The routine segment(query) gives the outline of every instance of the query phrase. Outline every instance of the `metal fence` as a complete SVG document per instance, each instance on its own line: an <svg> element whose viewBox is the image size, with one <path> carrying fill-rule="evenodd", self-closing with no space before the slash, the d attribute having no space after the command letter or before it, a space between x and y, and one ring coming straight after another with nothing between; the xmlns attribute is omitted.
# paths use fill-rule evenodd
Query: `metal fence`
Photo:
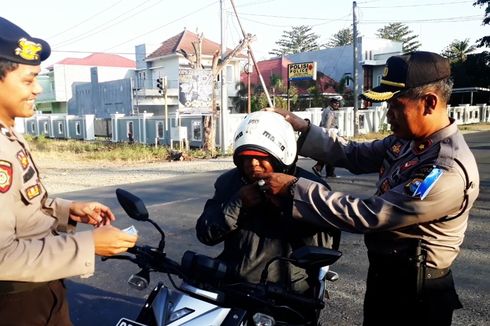
<svg viewBox="0 0 490 326"><path fill-rule="evenodd" d="M138 115L128 116L121 114L113 114L110 119L95 119L94 115L77 116L56 114L37 114L30 118L18 119L17 123L19 131L38 136L43 133L46 137L53 138L93 140L96 136L107 137L113 142L133 142L151 145L168 145L173 146L176 142L181 146L202 147L203 143L204 123L204 115L169 115L168 120L161 116L155 116L151 113L143 113ZM464 105L453 107L448 105L448 113L451 118L455 119L457 124L471 124L485 122L490 122L490 107L485 104L472 106ZM359 134L365 134L382 130L390 130L386 118L387 107L378 106L358 111L359 121ZM216 124L216 145L221 147L222 142L227 150L232 146L234 132L246 114L226 114L225 132L221 134L219 118ZM352 107L344 107L335 112L339 127L339 134L348 137L354 136L354 111ZM293 112L301 117L309 119L314 124L319 125L321 118L321 108L310 108L305 111Z"/></svg>

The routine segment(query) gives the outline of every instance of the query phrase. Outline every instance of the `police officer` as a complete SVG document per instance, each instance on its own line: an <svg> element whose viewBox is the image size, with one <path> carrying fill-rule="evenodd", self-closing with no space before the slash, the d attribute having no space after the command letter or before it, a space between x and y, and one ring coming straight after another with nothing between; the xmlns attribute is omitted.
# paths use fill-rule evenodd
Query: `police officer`
<svg viewBox="0 0 490 326"><path fill-rule="evenodd" d="M110 225L115 218L110 209L104 205L97 202L73 202L61 199L49 198L40 178L38 169L32 157L27 143L22 136L14 130L15 117L29 117L33 115L35 98L42 90L37 79L40 69L40 63L50 55L50 47L45 41L33 37L10 21L0 17L0 222L0 325L71 325L65 291L62 279L76 275L89 276L94 273L94 254L107 256L123 252L134 245L137 237L129 235ZM85 223L95 226L94 230L74 233L77 222Z"/></svg>
<svg viewBox="0 0 490 326"><path fill-rule="evenodd" d="M283 186L291 182L291 176L280 174L263 175L269 193L287 195L293 193L293 216L318 225L330 225L346 231L365 234L365 243L368 249L369 267L364 305L364 325L451 325L453 310L462 307L455 290L450 267L458 255L467 225L469 211L479 194L479 177L474 157L454 121L447 115L447 103L452 90L449 62L437 54L422 51L389 58L380 85L362 95L364 99L375 102L388 101L387 118L393 133L384 139L364 143L348 142L334 133L329 133L286 111L276 110L300 132L300 154L343 167L356 174L379 172L375 195L362 199L348 194L330 191L320 184L301 178L287 190Z"/></svg>

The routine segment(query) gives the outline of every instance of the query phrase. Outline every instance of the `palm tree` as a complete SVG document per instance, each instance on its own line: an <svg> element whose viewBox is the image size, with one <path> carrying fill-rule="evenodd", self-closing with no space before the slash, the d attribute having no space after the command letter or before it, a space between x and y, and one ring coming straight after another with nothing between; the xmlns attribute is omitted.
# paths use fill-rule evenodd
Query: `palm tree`
<svg viewBox="0 0 490 326"><path fill-rule="evenodd" d="M455 40L444 49L441 55L449 59L451 62L456 63L465 62L467 58L467 55L474 51L476 49L476 45L471 45L468 38L462 41L460 40Z"/></svg>

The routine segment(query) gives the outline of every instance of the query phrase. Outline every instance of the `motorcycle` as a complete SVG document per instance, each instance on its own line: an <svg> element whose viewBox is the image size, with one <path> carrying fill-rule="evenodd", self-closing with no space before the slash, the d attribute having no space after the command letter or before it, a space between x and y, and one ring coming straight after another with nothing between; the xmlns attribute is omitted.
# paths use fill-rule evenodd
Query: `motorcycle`
<svg viewBox="0 0 490 326"><path fill-rule="evenodd" d="M270 260L263 270L259 284L241 282L233 283L225 282L227 271L226 264L217 259L190 251L184 253L179 263L167 257L165 251L165 234L158 224L149 218L149 214L143 201L132 193L122 189L116 189L117 200L128 215L135 220L151 223L160 234L161 238L157 247L145 246L136 246L128 250L126 254L103 258L103 260L114 259L130 260L141 268L138 273L131 275L128 281L129 285L139 290L145 290L149 285L151 272L167 273L173 289L161 282L153 289L136 319L132 320L123 316L116 325L122 326L205 325L316 325L320 312L325 305L323 298L327 296L326 281L335 281L339 276L328 267L341 257L340 251L320 247L306 246L293 251L289 257L276 257ZM317 283L315 296L298 295L281 286L267 282L267 267L276 260L282 260L306 270L309 276L313 274ZM175 281L174 276L182 280L179 285Z"/></svg>

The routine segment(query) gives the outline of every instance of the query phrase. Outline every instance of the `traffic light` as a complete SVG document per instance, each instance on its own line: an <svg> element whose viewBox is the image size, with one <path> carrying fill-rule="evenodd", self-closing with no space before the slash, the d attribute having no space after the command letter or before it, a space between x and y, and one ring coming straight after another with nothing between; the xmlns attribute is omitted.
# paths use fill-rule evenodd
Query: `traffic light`
<svg viewBox="0 0 490 326"><path fill-rule="evenodd" d="M157 87L159 91L160 94L163 94L163 78L159 77L158 79L157 77Z"/></svg>

